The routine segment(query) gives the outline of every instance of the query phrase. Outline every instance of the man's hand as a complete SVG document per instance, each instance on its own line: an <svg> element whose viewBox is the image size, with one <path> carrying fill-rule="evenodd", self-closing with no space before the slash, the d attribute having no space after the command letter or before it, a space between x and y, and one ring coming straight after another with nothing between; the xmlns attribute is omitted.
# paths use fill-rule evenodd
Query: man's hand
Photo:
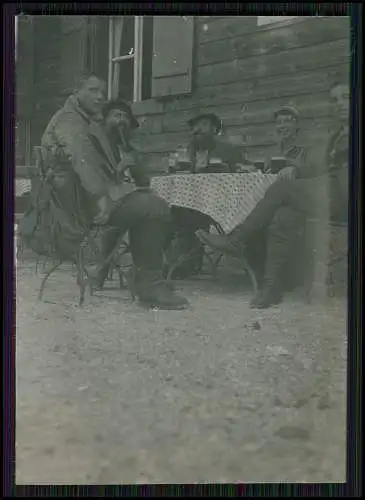
<svg viewBox="0 0 365 500"><path fill-rule="evenodd" d="M112 201L109 196L106 195L99 199L99 200L97 204L99 209L99 213L94 219L94 223L98 225L102 225L106 224L110 216L110 215L112 208Z"/></svg>
<svg viewBox="0 0 365 500"><path fill-rule="evenodd" d="M129 153L125 153L123 152L121 159L122 160L118 163L117 170L119 173L122 172L128 168L136 166L136 160L133 154Z"/></svg>
<svg viewBox="0 0 365 500"><path fill-rule="evenodd" d="M293 180L295 177L295 169L293 166L290 166L283 168L279 173L278 175L280 179L287 180Z"/></svg>

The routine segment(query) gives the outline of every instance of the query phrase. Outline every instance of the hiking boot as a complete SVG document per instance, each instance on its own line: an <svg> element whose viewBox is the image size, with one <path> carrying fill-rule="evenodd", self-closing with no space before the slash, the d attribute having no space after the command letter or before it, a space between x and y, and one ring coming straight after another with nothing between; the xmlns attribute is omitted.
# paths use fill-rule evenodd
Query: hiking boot
<svg viewBox="0 0 365 500"><path fill-rule="evenodd" d="M263 290L258 293L256 297L252 300L250 306L253 308L261 309L265 309L279 304L282 302L283 296L281 292L277 288L273 286L266 286Z"/></svg>
<svg viewBox="0 0 365 500"><path fill-rule="evenodd" d="M215 235L203 230L197 230L195 234L202 243L221 253L226 254L233 256L239 256L242 252L242 248L244 246L239 244L241 243L234 242L228 236L224 235Z"/></svg>
<svg viewBox="0 0 365 500"><path fill-rule="evenodd" d="M148 307L169 310L181 310L188 307L188 301L174 292L172 285L161 279L156 275L153 276L151 273L145 273L138 275L137 273L135 284L135 292L140 302Z"/></svg>

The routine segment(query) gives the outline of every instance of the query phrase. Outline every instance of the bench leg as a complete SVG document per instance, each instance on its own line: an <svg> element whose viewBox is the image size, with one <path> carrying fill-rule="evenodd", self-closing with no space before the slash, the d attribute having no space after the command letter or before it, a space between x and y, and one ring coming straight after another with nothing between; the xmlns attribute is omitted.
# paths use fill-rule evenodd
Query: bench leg
<svg viewBox="0 0 365 500"><path fill-rule="evenodd" d="M77 282L79 286L80 290L79 302L79 306L82 307L84 303L85 299L85 295L86 285L88 284L88 280L85 276L85 270L84 263L83 252L82 248L80 248L78 254L76 263L77 273ZM92 295L92 287L90 287L90 291Z"/></svg>

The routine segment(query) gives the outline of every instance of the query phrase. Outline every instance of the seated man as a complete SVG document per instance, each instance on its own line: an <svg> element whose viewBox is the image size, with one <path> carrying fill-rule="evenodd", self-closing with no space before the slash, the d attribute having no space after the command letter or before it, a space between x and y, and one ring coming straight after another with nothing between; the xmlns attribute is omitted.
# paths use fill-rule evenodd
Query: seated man
<svg viewBox="0 0 365 500"><path fill-rule="evenodd" d="M115 174L118 168L105 132L99 121L104 102L105 82L93 75L85 75L80 79L73 95L68 98L64 106L53 117L47 127L42 139L42 145L53 180L52 185L57 193L57 205L54 212L57 221L53 235L59 252L66 253L66 221L78 222L78 227L89 228L94 224L103 226L107 224L116 227L120 236L129 230L131 250L135 266L135 291L140 301L148 306L169 309L179 309L187 306L187 301L174 293L162 279L162 264L163 250L168 232L170 220L170 211L168 205L160 198L148 191L138 191L131 185L126 185L121 178L116 190Z"/></svg>
<svg viewBox="0 0 365 500"><path fill-rule="evenodd" d="M222 120L213 112L199 115L187 121L193 135L183 155L177 155L177 163L175 170L184 168L189 170L193 173L213 173L236 172L245 162L241 149L237 146L223 139L219 138L218 134L222 131ZM210 223L208 217L192 210L174 207L172 211L173 215L173 228L177 231L177 235L180 241L181 252L187 253L196 248L196 252L191 259L176 270L175 277L185 277L195 271L200 271L205 248L200 244L195 235L195 231L200 228L209 229Z"/></svg>
<svg viewBox="0 0 365 500"><path fill-rule="evenodd" d="M348 190L348 133L349 89L347 84L335 83L331 89L331 99L336 103L334 109L338 123L338 127L335 133L331 135L327 144L311 148L304 163L296 167L288 167L282 175L290 177L273 184L267 191L265 196L243 223L227 236L215 236L202 231L197 232L202 242L221 252L236 253L246 246L250 235L257 230L268 228L267 255L264 290L253 300L253 306L264 308L281 302L283 293L282 286L283 274L292 250L293 231L292 219L296 220L299 213L304 219L311 215L325 217L325 220L347 220Z"/></svg>
<svg viewBox="0 0 365 500"><path fill-rule="evenodd" d="M270 158L263 166L265 172L278 173L281 178L291 178L293 171L305 164L306 149L299 141L299 112L294 106L286 105L276 110L274 114L277 142L275 149L272 153ZM287 226L288 231L293 233L293 252L292 257L288 263L291 272L288 272L283 284L284 289L292 290L302 279L301 272L303 267L297 265L300 257L300 250L303 245L302 237L304 228L303 219L300 213L295 214L293 212L290 221L290 225ZM246 256L255 271L259 286L263 286L266 258L266 244L267 232L265 227L253 234L248 243L246 251Z"/></svg>
<svg viewBox="0 0 365 500"><path fill-rule="evenodd" d="M300 129L298 125L299 119L299 111L293 106L287 105L279 108L274 114L275 123L277 138L277 143L276 150L273 157L285 160L285 166L293 167L297 167L305 161L305 154L306 152L304 146L299 143L299 135ZM277 169L276 170L271 159L267 166L269 171L271 170L275 173L282 172L281 168ZM287 169L283 176L287 175L291 170Z"/></svg>
<svg viewBox="0 0 365 500"><path fill-rule="evenodd" d="M136 187L141 188L145 188L149 186L150 180L144 167L139 154L131 144L131 136L134 130L139 127L139 123L134 116L130 107L123 99L115 99L106 103L103 108L103 127L106 135L109 142L113 165L115 170L111 177L114 181L115 185L111 189L111 194L115 201L122 197L128 191L134 191ZM114 249L119 236L119 232L117 228L109 227L103 233L101 243L101 250L104 261ZM96 278L95 283L98 288L102 288L108 273L109 265L104 265L99 270L99 274Z"/></svg>

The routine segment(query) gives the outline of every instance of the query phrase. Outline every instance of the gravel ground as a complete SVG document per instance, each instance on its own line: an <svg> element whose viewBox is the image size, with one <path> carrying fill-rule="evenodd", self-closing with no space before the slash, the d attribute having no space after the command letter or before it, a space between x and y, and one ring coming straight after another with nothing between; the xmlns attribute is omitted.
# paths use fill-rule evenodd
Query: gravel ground
<svg viewBox="0 0 365 500"><path fill-rule="evenodd" d="M217 282L205 279L175 284L191 300L191 307L185 311L173 312L146 310L131 301L127 292L116 290L116 284L88 299L82 310L77 306L78 290L70 269L62 270L50 278L43 303L36 300L41 277L34 274L34 265L27 263L17 271L17 320L16 484L96 484L238 482L312 482L345 481L346 411L346 303L338 301L325 306L304 304L297 296L288 297L281 307L261 312L249 309L250 295L239 280L223 274Z"/></svg>

